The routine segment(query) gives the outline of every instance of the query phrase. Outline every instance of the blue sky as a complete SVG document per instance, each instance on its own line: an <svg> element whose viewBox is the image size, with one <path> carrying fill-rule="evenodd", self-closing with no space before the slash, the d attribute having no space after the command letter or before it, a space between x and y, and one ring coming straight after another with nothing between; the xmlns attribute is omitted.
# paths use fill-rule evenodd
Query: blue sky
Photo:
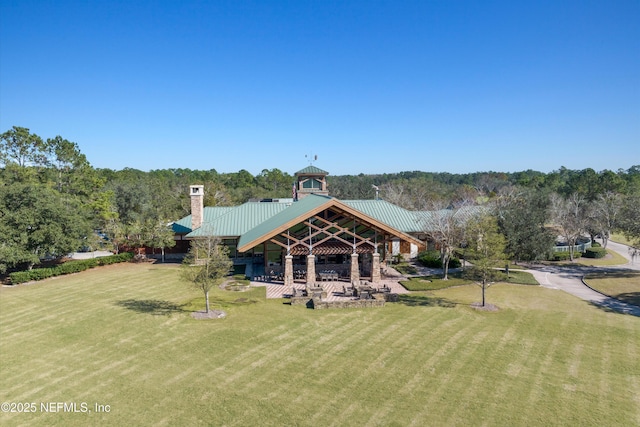
<svg viewBox="0 0 640 427"><path fill-rule="evenodd" d="M52 1L4 0L0 2L0 132L20 125L45 138L59 135L77 143L94 167L142 169L187 168L235 172L243 168L254 174L274 167L290 174L308 165L305 155L318 155L317 165L334 175L422 170L435 172L518 171L531 169L548 172L564 166L571 169L624 170L640 161L640 0L570 1L240 1Z"/></svg>

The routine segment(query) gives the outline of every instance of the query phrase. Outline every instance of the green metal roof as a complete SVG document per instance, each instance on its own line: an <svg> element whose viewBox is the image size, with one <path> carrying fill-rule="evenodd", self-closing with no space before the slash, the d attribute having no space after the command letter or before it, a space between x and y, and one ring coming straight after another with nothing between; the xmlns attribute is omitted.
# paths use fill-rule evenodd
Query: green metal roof
<svg viewBox="0 0 640 427"><path fill-rule="evenodd" d="M312 165L309 166L295 173L295 176L302 175L328 175L329 173L319 168Z"/></svg>
<svg viewBox="0 0 640 427"><path fill-rule="evenodd" d="M215 216L207 217L206 213L201 227L189 233L186 237L201 237L210 235L212 231L215 235L223 237L235 237L240 236L280 212L286 209L291 204L290 200L285 202L248 202L238 206L229 208L224 212Z"/></svg>
<svg viewBox="0 0 640 427"><path fill-rule="evenodd" d="M236 208L237 207L205 207L203 210L203 223L207 223L212 221L216 218ZM191 226L191 215L187 215L187 216L173 223L172 227L174 232L180 234L190 233L192 231Z"/></svg>
<svg viewBox="0 0 640 427"><path fill-rule="evenodd" d="M302 198L302 200L293 203L284 210L275 215L243 234L240 238L238 245L239 248L255 240L260 238L271 231L279 228L283 225L300 217L307 217L310 213L315 211L332 200L331 197L314 194Z"/></svg>
<svg viewBox="0 0 640 427"><path fill-rule="evenodd" d="M383 200L344 200L343 203L383 223L400 231L407 233L417 232L421 231L421 222L415 212L410 211Z"/></svg>

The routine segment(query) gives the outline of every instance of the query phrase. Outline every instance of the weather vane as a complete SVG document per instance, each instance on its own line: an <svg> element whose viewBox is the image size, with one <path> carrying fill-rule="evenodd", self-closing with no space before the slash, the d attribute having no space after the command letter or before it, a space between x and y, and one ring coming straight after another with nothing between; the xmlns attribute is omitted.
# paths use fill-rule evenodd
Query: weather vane
<svg viewBox="0 0 640 427"><path fill-rule="evenodd" d="M312 165L315 160L316 162L318 157L317 155L309 154L310 155L305 155L305 158L307 158L309 162L310 165Z"/></svg>

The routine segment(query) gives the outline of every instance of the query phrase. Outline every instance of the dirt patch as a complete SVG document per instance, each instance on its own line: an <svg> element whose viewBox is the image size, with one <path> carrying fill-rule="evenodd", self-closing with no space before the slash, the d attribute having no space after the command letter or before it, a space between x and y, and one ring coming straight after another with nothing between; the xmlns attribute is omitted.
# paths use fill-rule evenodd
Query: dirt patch
<svg viewBox="0 0 640 427"><path fill-rule="evenodd" d="M485 304L483 307L481 302L476 302L471 304L471 307L477 310L482 311L488 311L492 312L499 311L499 307L493 304Z"/></svg>
<svg viewBox="0 0 640 427"><path fill-rule="evenodd" d="M209 319L213 319L222 318L226 317L226 312L219 310L209 310L209 312L208 313L204 311L199 311L191 313L191 316L196 319L200 320Z"/></svg>

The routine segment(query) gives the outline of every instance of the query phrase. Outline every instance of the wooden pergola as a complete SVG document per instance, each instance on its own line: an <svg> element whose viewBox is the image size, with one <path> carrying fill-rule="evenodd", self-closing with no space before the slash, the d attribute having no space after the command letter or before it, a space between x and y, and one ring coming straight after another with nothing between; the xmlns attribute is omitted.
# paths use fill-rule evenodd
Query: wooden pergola
<svg viewBox="0 0 640 427"><path fill-rule="evenodd" d="M386 254L386 244L394 238L422 245L422 242L412 236L391 227L331 197L314 196L295 203L300 205L300 212L282 214L279 218L275 218L261 230L257 230L250 235L242 237L238 249L241 253L250 250L258 244L271 243L280 247L284 255L284 285L293 285L294 275L293 256L306 256L306 283L312 285L316 279L316 256L331 255L350 255L350 279L352 283L360 280L359 256L365 254L371 254L371 281L377 284L380 280L380 256ZM308 210L302 209L305 204L310 206Z"/></svg>

